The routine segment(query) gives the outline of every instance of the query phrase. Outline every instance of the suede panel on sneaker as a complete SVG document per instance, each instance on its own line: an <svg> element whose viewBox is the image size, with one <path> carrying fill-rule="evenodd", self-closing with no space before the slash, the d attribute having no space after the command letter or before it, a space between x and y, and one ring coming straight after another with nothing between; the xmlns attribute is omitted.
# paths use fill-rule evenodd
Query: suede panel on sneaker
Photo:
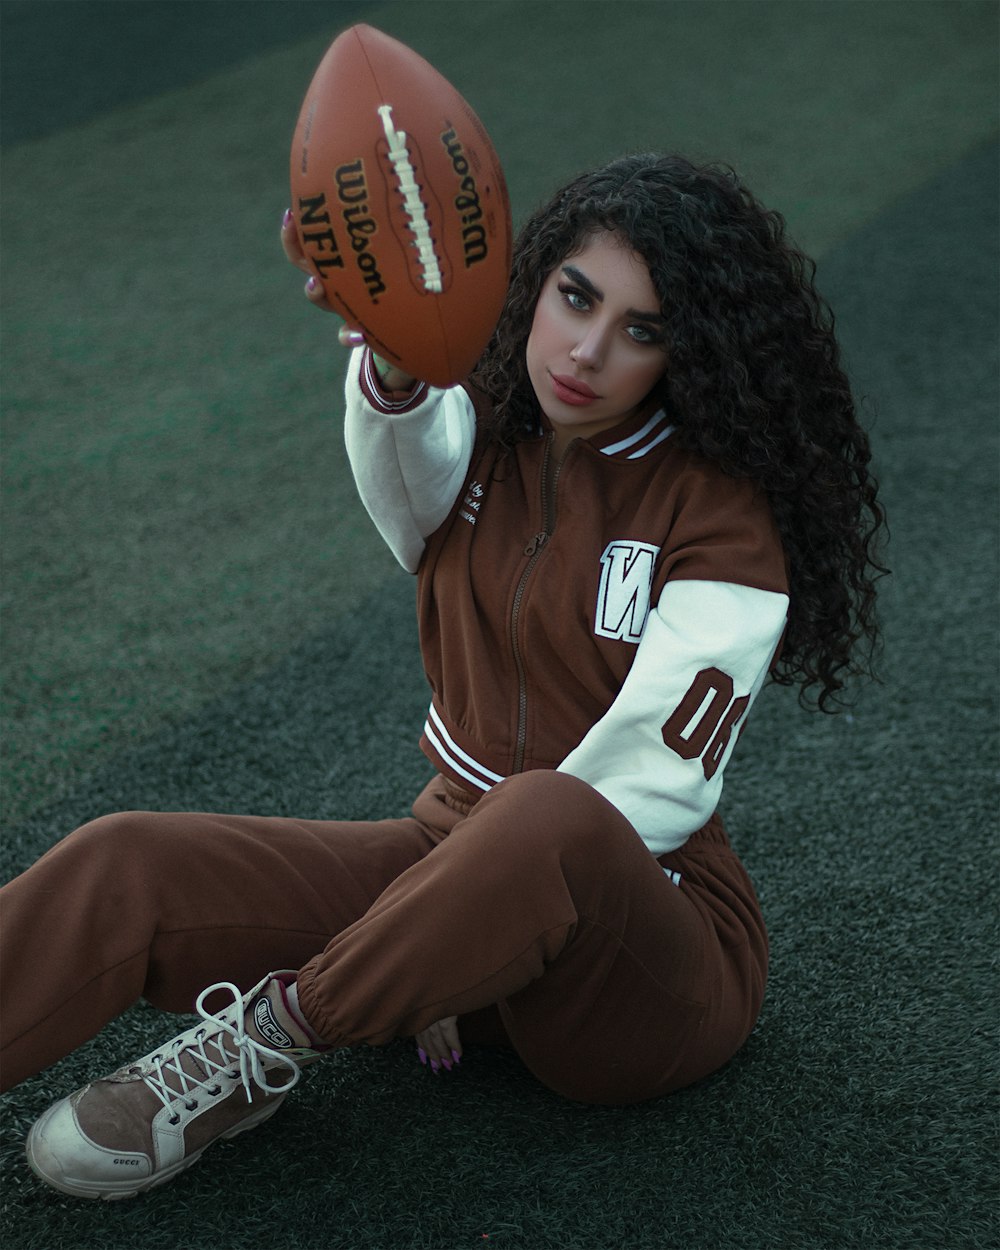
<svg viewBox="0 0 1000 1250"><path fill-rule="evenodd" d="M229 1074L239 1076L240 1065L233 1039L221 1030L213 1035L212 1024L208 1022L190 1033L193 1042L199 1035L210 1061L228 1064L223 1072L204 1064L195 1049L183 1049L177 1062L191 1080L205 1083L184 1091L170 1059L171 1045L84 1088L71 1099L81 1130L97 1145L116 1152L146 1154L158 1167L168 1154L170 1162L197 1152L267 1105L283 1097L283 1093L268 1094L251 1081L252 1098L248 1100L241 1080L234 1081ZM255 1041L276 1050L285 1050L300 1065L318 1057L303 1026L290 1014L280 979L270 980L265 993L248 995L244 1020L247 1035ZM156 1074L153 1058L160 1057L165 1083L177 1096L168 1108L144 1079ZM278 1069L276 1084L284 1084L280 1062L261 1060L266 1073ZM271 1026L265 1035L257 1025L257 1011L263 1006ZM166 1149L166 1143L178 1134L177 1150ZM290 1045L278 1045L284 1038Z"/></svg>

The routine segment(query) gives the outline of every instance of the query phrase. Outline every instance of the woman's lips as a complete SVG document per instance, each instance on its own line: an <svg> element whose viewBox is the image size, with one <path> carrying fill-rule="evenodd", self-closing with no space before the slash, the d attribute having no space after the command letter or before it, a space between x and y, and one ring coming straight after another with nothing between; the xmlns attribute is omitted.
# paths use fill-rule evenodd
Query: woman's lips
<svg viewBox="0 0 1000 1250"><path fill-rule="evenodd" d="M585 406L591 403L599 397L591 388L584 383L572 377L564 375L550 375L556 396L562 402L575 406Z"/></svg>

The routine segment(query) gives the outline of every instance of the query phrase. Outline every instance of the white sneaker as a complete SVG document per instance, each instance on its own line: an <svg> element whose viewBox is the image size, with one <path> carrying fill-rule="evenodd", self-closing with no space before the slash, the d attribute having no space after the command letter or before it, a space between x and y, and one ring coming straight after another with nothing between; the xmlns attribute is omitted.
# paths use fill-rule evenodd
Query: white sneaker
<svg viewBox="0 0 1000 1250"><path fill-rule="evenodd" d="M195 1005L204 1022L186 1031L159 1050L55 1103L32 1127L26 1145L28 1163L39 1178L64 1193L85 1198L121 1199L161 1184L195 1162L210 1144L257 1126L277 1111L287 1093L298 1081L302 1067L330 1049L308 1035L289 1007L284 988L295 979L295 973L272 973L244 997L235 985L224 983L207 988ZM215 991L230 991L234 1002L219 1014L209 1014L202 1004ZM269 1085L265 1075L279 1068L284 1070L284 1083Z"/></svg>

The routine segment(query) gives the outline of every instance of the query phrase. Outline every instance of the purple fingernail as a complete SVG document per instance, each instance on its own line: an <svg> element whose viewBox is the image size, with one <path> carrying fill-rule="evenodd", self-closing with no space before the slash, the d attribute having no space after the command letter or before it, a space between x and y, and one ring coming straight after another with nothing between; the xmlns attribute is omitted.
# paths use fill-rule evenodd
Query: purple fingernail
<svg viewBox="0 0 1000 1250"><path fill-rule="evenodd" d="M453 1058L456 1065L460 1065L461 1061L461 1056L456 1050L452 1049L451 1052Z"/></svg>
<svg viewBox="0 0 1000 1250"><path fill-rule="evenodd" d="M452 1069L453 1065L451 1061L447 1059L443 1059L441 1062L446 1070L450 1072Z"/></svg>
<svg viewBox="0 0 1000 1250"><path fill-rule="evenodd" d="M310 276L306 285L308 291L314 292L319 288L319 284L315 276Z"/></svg>
<svg viewBox="0 0 1000 1250"><path fill-rule="evenodd" d="M282 222L283 228L287 228L293 221L293 214L290 208L285 211Z"/></svg>
<svg viewBox="0 0 1000 1250"><path fill-rule="evenodd" d="M427 1053L422 1048L418 1047L418 1052L417 1050L418 1057L421 1063L426 1066L428 1061Z"/></svg>
<svg viewBox="0 0 1000 1250"><path fill-rule="evenodd" d="M435 1075L439 1075L439 1065L436 1060L431 1060L430 1063L431 1068Z"/></svg>

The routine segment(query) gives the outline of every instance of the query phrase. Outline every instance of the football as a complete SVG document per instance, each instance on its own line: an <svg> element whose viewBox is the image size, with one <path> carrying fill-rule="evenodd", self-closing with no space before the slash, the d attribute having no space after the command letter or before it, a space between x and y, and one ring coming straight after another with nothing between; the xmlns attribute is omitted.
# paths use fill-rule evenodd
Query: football
<svg viewBox="0 0 1000 1250"><path fill-rule="evenodd" d="M477 361L495 328L508 287L512 249L509 199L502 167L484 126L460 93L429 63L404 44L363 23L340 33L321 61L302 104L291 148L292 206L300 241L330 304L351 324L357 326L377 353L407 373L438 387L463 381Z"/></svg>

